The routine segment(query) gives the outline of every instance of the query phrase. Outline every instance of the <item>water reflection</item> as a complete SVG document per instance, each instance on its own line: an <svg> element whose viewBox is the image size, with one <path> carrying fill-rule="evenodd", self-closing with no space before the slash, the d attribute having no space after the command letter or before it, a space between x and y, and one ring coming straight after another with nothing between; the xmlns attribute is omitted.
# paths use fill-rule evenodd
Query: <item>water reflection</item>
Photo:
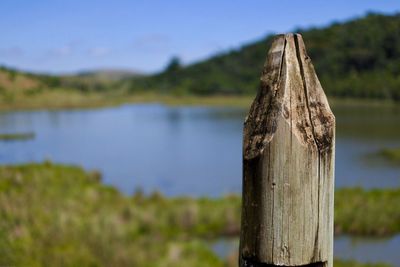
<svg viewBox="0 0 400 267"><path fill-rule="evenodd" d="M0 163L16 163L51 159L56 162L78 164L90 169L98 169L104 173L104 181L117 187L125 193L131 193L137 186L147 191L159 190L168 195L204 195L217 196L228 192L241 192L242 128L246 110L235 108L172 107L154 104L143 104L91 110L15 112L0 113L0 132L34 132L36 136L35 140L23 142L0 143ZM385 147L400 147L400 109L395 107L354 108L337 106L334 110L337 120L336 187L352 186L373 187L400 187L400 169L396 166L384 164L378 159L367 159L366 155L372 154Z"/></svg>
<svg viewBox="0 0 400 267"><path fill-rule="evenodd" d="M361 238L352 238L345 236L335 238L334 248L334 252L336 256L342 259L353 259L362 262L384 262L389 263L396 267L400 267L400 256L399 252L400 244L400 235L390 238L381 239Z"/></svg>
<svg viewBox="0 0 400 267"><path fill-rule="evenodd" d="M354 107L346 105L335 105L333 110L337 120L338 128L337 134L341 137L356 139L373 140L382 141L382 140L398 142L400 131L400 106L370 106L372 107L362 106Z"/></svg>

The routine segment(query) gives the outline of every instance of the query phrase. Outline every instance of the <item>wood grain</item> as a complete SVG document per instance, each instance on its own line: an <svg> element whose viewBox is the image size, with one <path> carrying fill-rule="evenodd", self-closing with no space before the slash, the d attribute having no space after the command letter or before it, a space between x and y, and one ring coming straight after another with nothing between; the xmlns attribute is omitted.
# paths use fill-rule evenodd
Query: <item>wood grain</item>
<svg viewBox="0 0 400 267"><path fill-rule="evenodd" d="M268 54L261 78L259 91L252 105L244 126L243 167L243 196L242 221L239 262L241 266L332 266L333 236L334 159L335 147L335 119L306 50L300 34L285 34L276 37Z"/></svg>

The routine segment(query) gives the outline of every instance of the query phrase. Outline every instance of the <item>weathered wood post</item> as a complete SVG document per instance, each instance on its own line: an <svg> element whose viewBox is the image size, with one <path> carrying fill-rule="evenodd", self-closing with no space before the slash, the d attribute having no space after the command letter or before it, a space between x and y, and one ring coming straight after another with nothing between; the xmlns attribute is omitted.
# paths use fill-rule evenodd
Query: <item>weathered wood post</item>
<svg viewBox="0 0 400 267"><path fill-rule="evenodd" d="M243 194L242 221L239 260L240 267L263 266L314 266L333 267L333 214L334 180L335 120L310 59L307 55L301 35L297 34L277 35L273 42L262 73L260 88L244 124L243 181Z"/></svg>

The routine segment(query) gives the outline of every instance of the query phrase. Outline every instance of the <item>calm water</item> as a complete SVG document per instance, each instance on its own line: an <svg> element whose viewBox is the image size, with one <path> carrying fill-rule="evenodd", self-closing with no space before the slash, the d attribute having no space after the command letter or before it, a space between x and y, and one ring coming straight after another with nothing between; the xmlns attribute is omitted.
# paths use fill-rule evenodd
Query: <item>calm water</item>
<svg viewBox="0 0 400 267"><path fill-rule="evenodd" d="M390 264L394 267L400 267L400 256L399 252L400 244L400 234L394 237L383 239L353 238L346 236L335 237L334 246L334 257L343 260L354 260L365 263L379 263L381 262ZM210 245L213 250L220 258L225 259L231 255L238 252L239 243L238 239L221 239L210 244Z"/></svg>
<svg viewBox="0 0 400 267"><path fill-rule="evenodd" d="M16 112L0 113L0 132L33 132L37 135L34 140L24 141L0 142L0 163L19 163L49 159L55 162L83 165L86 169L99 169L103 174L105 183L112 184L127 194L139 187L147 192L159 190L168 195L206 195L217 196L228 192L241 192L241 162L242 126L246 111L242 109L190 107L170 107L154 104L128 105L114 108L87 110ZM338 108L335 112L338 121L336 163L336 186L387 187L400 187L400 169L385 163L376 158L368 156L382 148L400 146L400 108L372 108L364 109Z"/></svg>
<svg viewBox="0 0 400 267"><path fill-rule="evenodd" d="M0 142L0 163L19 163L49 159L55 162L83 165L86 169L99 169L103 174L105 183L113 185L128 194L139 187L148 192L159 190L168 195L217 196L228 192L241 192L241 164L242 126L246 111L242 109L224 108L174 107L152 104L146 105L129 105L113 108L89 110L17 112L0 113L0 133L11 132L34 132L36 136L34 140L24 141ZM400 168L389 164L371 155L385 147L400 147L400 108L351 108L337 107L335 113L338 123L337 134L336 167L336 187L359 186L366 188L380 187L384 188L400 186ZM400 261L397 251L400 245L400 237L384 240L352 240L346 236L335 239L335 255L339 258L365 260L374 262L384 260L395 264ZM222 241L212 244L217 253L230 253L237 248L237 241L229 242Z"/></svg>

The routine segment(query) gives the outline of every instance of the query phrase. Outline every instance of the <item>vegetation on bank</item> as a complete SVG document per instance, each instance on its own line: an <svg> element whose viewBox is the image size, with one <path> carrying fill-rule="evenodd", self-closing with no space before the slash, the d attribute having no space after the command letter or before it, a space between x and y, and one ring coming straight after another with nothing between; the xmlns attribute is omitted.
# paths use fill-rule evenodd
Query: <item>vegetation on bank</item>
<svg viewBox="0 0 400 267"><path fill-rule="evenodd" d="M139 191L132 196L124 196L112 187L104 185L100 182L101 178L99 172L86 172L79 167L58 165L46 162L41 164L30 164L0 167L0 265L25 266L192 266L236 266L236 260L223 261L214 254L207 243L208 239L226 236L235 236L239 235L240 215L240 197L235 195L222 197L218 199L181 197L166 198L157 192L147 196ZM364 191L360 189L338 190L336 197L336 229L337 233L373 234L380 235L398 233L400 190L390 190ZM376 266L374 265L358 265L338 261L336 266Z"/></svg>
<svg viewBox="0 0 400 267"><path fill-rule="evenodd" d="M378 189L366 190L359 188L343 188L335 191L335 234L342 234L380 236L385 236L400 233L400 189Z"/></svg>
<svg viewBox="0 0 400 267"><path fill-rule="evenodd" d="M29 140L34 138L35 136L35 134L30 132L28 133L0 133L0 141L5 141L22 140Z"/></svg>
<svg viewBox="0 0 400 267"><path fill-rule="evenodd" d="M6 100L0 98L0 111L20 110L57 109L76 109L99 108L128 104L145 103L159 103L172 106L198 106L221 107L230 107L249 108L255 96L241 95L231 95L227 96L217 95L206 96L190 95L177 96L162 94L158 94L154 92L129 94L121 91L102 93L93 92L85 93L63 89L48 91L44 91L36 95L27 97L25 94L15 94L12 101ZM391 107L397 104L394 102L382 100L360 99L349 99L329 98L330 106L335 109L336 105L338 108L345 107L368 107L372 105L377 106Z"/></svg>
<svg viewBox="0 0 400 267"><path fill-rule="evenodd" d="M160 103L173 106L178 105L193 106L191 105L202 106L224 106L249 108L254 96L182 96L162 95L155 93L128 94L124 92L97 93L98 92L84 93L61 89L52 91L45 91L37 95L28 97L21 94L14 95L13 101L2 101L0 96L0 111L19 110L55 109L71 109L94 108L99 108L113 106L117 106L125 104L146 103Z"/></svg>
<svg viewBox="0 0 400 267"><path fill-rule="evenodd" d="M392 149L387 148L386 149L382 149L379 153L379 155L388 161L393 163L396 164L400 164L400 148L390 148Z"/></svg>

